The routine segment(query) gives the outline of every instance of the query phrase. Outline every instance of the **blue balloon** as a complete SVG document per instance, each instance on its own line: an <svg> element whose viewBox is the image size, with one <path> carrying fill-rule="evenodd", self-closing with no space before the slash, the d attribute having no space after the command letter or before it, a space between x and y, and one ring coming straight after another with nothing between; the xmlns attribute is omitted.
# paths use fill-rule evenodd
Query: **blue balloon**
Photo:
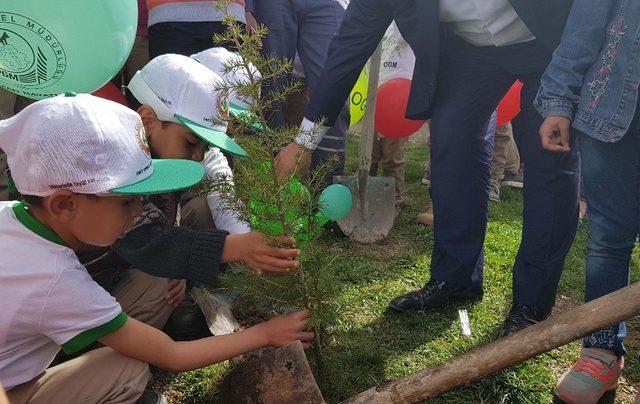
<svg viewBox="0 0 640 404"><path fill-rule="evenodd" d="M340 220L348 215L352 208L352 195L350 190L346 186L339 184L333 184L324 189L319 198L319 209L321 214L325 217L330 220L336 221Z"/></svg>

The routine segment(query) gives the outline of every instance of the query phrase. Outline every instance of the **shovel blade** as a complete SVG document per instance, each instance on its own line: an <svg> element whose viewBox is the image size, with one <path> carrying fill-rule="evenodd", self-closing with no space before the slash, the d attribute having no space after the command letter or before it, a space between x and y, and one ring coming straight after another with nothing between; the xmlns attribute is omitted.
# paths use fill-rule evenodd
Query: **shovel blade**
<svg viewBox="0 0 640 404"><path fill-rule="evenodd" d="M353 204L351 212L344 218L338 222L340 229L351 239L357 242L366 244L378 242L386 238L393 226L396 214L395 207L395 180L390 177L367 177L367 187L363 202L361 204L358 181L354 176L337 176L334 181L349 188L352 194Z"/></svg>

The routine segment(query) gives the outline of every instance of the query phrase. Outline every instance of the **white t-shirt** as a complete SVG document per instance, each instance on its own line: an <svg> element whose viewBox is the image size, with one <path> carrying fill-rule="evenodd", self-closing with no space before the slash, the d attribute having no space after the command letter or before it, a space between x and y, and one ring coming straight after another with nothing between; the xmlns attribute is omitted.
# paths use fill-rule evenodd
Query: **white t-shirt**
<svg viewBox="0 0 640 404"><path fill-rule="evenodd" d="M33 379L43 372L51 363L61 347L68 353L79 351L101 338L112 333L124 325L127 318L114 298L96 283L92 279L70 248L66 247L60 238L30 215L24 204L13 201L0 203L0 295L3 307L0 311L0 384L9 389Z"/></svg>

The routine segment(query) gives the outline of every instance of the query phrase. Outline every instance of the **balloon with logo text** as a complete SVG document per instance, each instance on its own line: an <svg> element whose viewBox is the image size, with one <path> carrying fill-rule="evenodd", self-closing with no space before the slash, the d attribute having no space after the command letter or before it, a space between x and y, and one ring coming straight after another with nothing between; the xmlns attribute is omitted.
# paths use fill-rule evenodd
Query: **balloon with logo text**
<svg viewBox="0 0 640 404"><path fill-rule="evenodd" d="M41 99L67 92L91 93L100 88L117 74L126 61L134 43L137 27L137 0L15 0L0 3L0 87L31 99Z"/></svg>
<svg viewBox="0 0 640 404"><path fill-rule="evenodd" d="M418 131L425 121L423 120L410 120L405 117L407 108L411 85L411 80L406 78L394 78L385 82L379 87L377 95L375 111L375 129L381 136L391 138L403 138L411 135Z"/></svg>

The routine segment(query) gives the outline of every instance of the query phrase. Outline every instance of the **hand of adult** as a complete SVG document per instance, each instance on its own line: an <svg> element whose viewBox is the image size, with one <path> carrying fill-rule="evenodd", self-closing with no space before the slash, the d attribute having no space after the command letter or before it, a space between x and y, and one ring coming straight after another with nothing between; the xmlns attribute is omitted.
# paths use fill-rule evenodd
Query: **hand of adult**
<svg viewBox="0 0 640 404"><path fill-rule="evenodd" d="M252 12L246 12L245 15L247 32L250 33L255 32L258 26L257 20L255 18Z"/></svg>
<svg viewBox="0 0 640 404"><path fill-rule="evenodd" d="M570 139L570 128L571 122L569 118L558 116L548 116L544 121L539 131L543 148L546 150L554 152L571 152Z"/></svg>
<svg viewBox="0 0 640 404"><path fill-rule="evenodd" d="M309 172L311 160L311 151L294 142L292 142L279 152L275 160L277 174L280 178L284 178L291 174L296 174L300 176L304 176Z"/></svg>

